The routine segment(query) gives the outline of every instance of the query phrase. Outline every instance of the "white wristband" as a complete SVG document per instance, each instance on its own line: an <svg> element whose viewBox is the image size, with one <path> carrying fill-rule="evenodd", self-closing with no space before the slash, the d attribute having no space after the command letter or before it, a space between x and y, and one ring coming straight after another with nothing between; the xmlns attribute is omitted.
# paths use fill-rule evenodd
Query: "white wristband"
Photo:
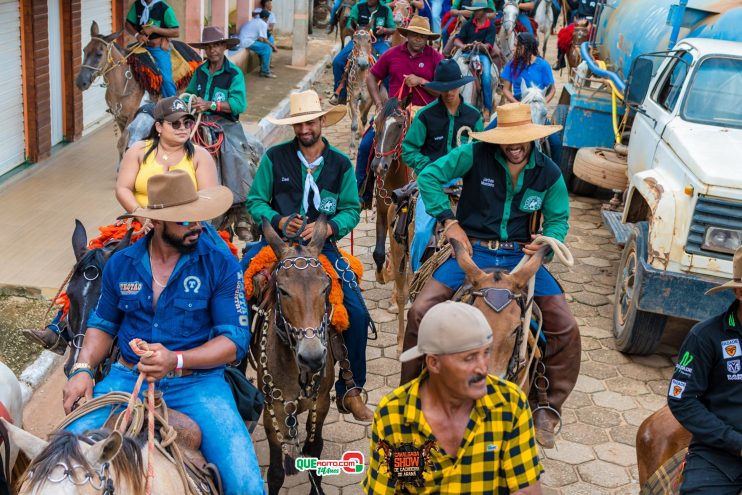
<svg viewBox="0 0 742 495"><path fill-rule="evenodd" d="M176 370L177 371L181 371L183 368L184 364L183 357L182 353L178 352L176 354L177 359Z"/></svg>

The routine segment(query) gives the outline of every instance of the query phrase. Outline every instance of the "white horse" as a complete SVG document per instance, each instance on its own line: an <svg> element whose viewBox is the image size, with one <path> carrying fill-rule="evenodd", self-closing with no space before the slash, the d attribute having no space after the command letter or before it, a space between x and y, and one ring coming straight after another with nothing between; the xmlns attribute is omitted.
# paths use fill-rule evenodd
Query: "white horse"
<svg viewBox="0 0 742 495"><path fill-rule="evenodd" d="M534 18L538 25L538 36L539 32L543 40L543 44L542 53L545 58L546 55L547 43L550 36L554 19L553 15L552 0L538 0L536 5Z"/></svg>
<svg viewBox="0 0 742 495"><path fill-rule="evenodd" d="M507 62L513 58L515 50L515 28L519 12L519 0L506 0L503 9L503 14L501 27L497 37L497 43L501 51Z"/></svg>
<svg viewBox="0 0 742 495"><path fill-rule="evenodd" d="M548 112L544 91L534 84L527 86L525 81L521 80L521 103L529 104L531 108L531 117L534 124L544 125L547 122ZM551 156L551 150L548 149L548 141L544 140L537 140L536 145L539 150ZM546 150L542 149L545 144Z"/></svg>
<svg viewBox="0 0 742 495"><path fill-rule="evenodd" d="M0 407L0 418L4 416L2 412L3 408L8 412L13 424L18 427L22 427L22 411L23 405L21 388L18 380L12 371L4 364L0 361ZM13 442L9 442L10 446L10 454L8 459L4 458L5 446L0 447L0 468L5 472L10 472L15 464L18 454L19 448ZM14 480L6 480L9 484Z"/></svg>
<svg viewBox="0 0 742 495"><path fill-rule="evenodd" d="M478 60L474 63L468 54L462 50L458 50L453 58L457 62L463 77L473 75L472 64L479 64ZM460 92L463 100L481 111L484 106L480 109L477 100L477 94L475 93L476 87L475 83L471 83L463 86ZM493 61L490 69L492 84L493 110L495 106L494 101L499 83L500 72L501 68Z"/></svg>

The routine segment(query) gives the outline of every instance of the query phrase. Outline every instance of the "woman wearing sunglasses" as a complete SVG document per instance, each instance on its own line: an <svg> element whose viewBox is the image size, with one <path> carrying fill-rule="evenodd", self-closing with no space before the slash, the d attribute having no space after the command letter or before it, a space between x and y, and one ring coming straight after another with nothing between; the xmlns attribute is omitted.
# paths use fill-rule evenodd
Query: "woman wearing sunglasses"
<svg viewBox="0 0 742 495"><path fill-rule="evenodd" d="M218 186L216 166L212 157L205 149L192 143L190 135L195 122L194 117L187 110L186 104L176 96L160 99L153 112L155 122L147 139L133 144L124 155L121 162L116 185L116 198L129 214L139 207L146 207L148 203L147 198L146 185L150 177L174 170L183 170L188 173L198 190ZM152 224L145 219L142 223L146 232L150 230Z"/></svg>

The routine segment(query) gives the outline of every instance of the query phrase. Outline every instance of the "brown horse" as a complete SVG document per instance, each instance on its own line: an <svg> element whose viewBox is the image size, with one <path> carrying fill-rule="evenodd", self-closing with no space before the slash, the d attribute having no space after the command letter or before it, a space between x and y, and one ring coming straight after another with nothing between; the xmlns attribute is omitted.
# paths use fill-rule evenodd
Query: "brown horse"
<svg viewBox="0 0 742 495"><path fill-rule="evenodd" d="M353 35L353 50L349 56L344 76L347 95L347 101L350 113L351 123L351 131L349 149L349 156L354 159L357 149L357 141L360 137L359 116L365 126L365 119L371 102L366 84L366 78L369 70L374 62L372 51L372 35L367 29L356 29Z"/></svg>
<svg viewBox="0 0 742 495"><path fill-rule="evenodd" d="M263 235L278 259L263 309L265 317L261 328L255 328L251 351L257 362L258 381L266 398L266 410L263 415L263 422L269 444L270 458L267 479L270 495L278 494L287 474L296 474L294 462L299 453L298 425L297 416L308 410L307 437L301 450L301 455L320 458L323 448L322 429L330 404L330 390L334 381L334 355L328 351L331 328L328 324L330 307L328 301L331 281L318 259L328 233L325 217L321 216L316 222L311 240L307 246L289 245L282 240L267 221L263 220ZM311 494L320 494L322 477L310 470Z"/></svg>
<svg viewBox="0 0 742 495"><path fill-rule="evenodd" d="M83 62L76 79L76 85L81 92L88 89L98 77L102 78L106 86L105 99L116 124L119 135L117 143L120 158L123 154L128 140L126 127L136 113L139 107L145 91L136 81L133 76L124 51L114 40L121 36L122 30L108 35L101 35L97 23L93 21L90 32L91 40L83 49Z"/></svg>
<svg viewBox="0 0 742 495"><path fill-rule="evenodd" d="M401 27L406 28L409 24L412 14L412 8L408 0L397 0L394 5L393 12L393 18L397 28ZM406 38L396 29L391 38L391 42L390 46L393 47L401 44L406 41Z"/></svg>
<svg viewBox="0 0 742 495"><path fill-rule="evenodd" d="M374 159L370 162L376 178L374 190L376 209L376 242L373 256L376 266L376 281L385 284L393 279L395 284L390 311L398 313L398 348L401 349L404 332L404 307L408 297L408 267L409 263L408 246L401 244L395 240L392 229L395 213L395 208L391 199L391 192L405 185L410 181L408 169L401 158L401 144L411 121L410 96L403 100L393 97L388 99L374 121L375 133ZM388 259L386 252L386 242L388 234L390 247ZM408 239L413 238L410 232Z"/></svg>
<svg viewBox="0 0 742 495"><path fill-rule="evenodd" d="M691 439L691 433L682 427L670 411L669 407L665 405L646 418L641 424L637 432L636 441L636 448L640 487L646 482L648 478L668 460L679 451L688 447Z"/></svg>
<svg viewBox="0 0 742 495"><path fill-rule="evenodd" d="M589 26L586 20L579 23L575 23L575 25L572 37L572 42L569 50L567 54L567 60L569 73L571 79L572 69L577 67L582 60L580 52L580 45L589 39Z"/></svg>

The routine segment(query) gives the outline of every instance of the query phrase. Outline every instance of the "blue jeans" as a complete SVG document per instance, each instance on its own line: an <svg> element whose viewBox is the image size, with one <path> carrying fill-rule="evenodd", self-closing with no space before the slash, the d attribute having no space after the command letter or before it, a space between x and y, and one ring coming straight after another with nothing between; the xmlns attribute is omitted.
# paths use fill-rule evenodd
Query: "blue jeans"
<svg viewBox="0 0 742 495"><path fill-rule="evenodd" d="M342 0L334 0L331 12L331 15L329 23L334 24L336 20L337 14L338 11L342 3Z"/></svg>
<svg viewBox="0 0 742 495"><path fill-rule="evenodd" d="M483 98L485 106L492 113L492 102L493 98L492 91L492 85L491 62L490 58L485 54L479 54L478 57L481 63L482 68L481 79L483 94ZM466 59L470 58L470 54L466 54Z"/></svg>
<svg viewBox="0 0 742 495"><path fill-rule="evenodd" d="M493 250L473 242L473 260L480 269L485 270L489 268L501 268L509 271L513 269L524 255L521 251L499 249ZM454 258L450 258L434 272L433 278L455 291L464 283L465 275ZM550 296L562 294L561 287L543 264L536 273L535 289L534 296Z"/></svg>
<svg viewBox="0 0 742 495"><path fill-rule="evenodd" d="M519 12L517 19L523 26L526 30L526 32L528 32L535 35L533 31L530 19L526 13L521 12L520 14Z"/></svg>
<svg viewBox="0 0 742 495"><path fill-rule="evenodd" d="M171 59L169 50L164 50L158 47L145 47L154 59L162 75L162 83L160 92L162 97L166 97L175 96L177 92L176 86L173 80Z"/></svg>
<svg viewBox="0 0 742 495"><path fill-rule="evenodd" d="M431 0L431 24L431 28L434 33L441 33L441 18L444 0Z"/></svg>
<svg viewBox="0 0 742 495"><path fill-rule="evenodd" d="M336 56L333 60L332 65L334 81L333 91L336 91L341 81L349 57L354 45L352 39ZM384 40L378 40L372 45L373 51L376 57L380 56L390 48L388 43ZM346 92L344 87L338 97L342 99L346 97ZM365 85L365 81L361 83Z"/></svg>
<svg viewBox="0 0 742 495"><path fill-rule="evenodd" d="M347 350L354 382L357 387L364 387L366 380L366 351L369 321L369 316L364 309L364 305L359 296L349 283L356 276L351 276L352 272L348 272L342 283L344 298L343 303L349 315L350 327L342 333ZM254 257L267 243L262 239L249 245L242 259L241 264L244 272ZM338 260L338 252L335 246L328 241L323 248L322 252L336 268L336 261L342 270L349 268L344 262ZM336 393L339 398L343 397L347 389L344 381L338 377L335 385Z"/></svg>
<svg viewBox="0 0 742 495"><path fill-rule="evenodd" d="M223 484L225 495L264 494L264 488L259 465L249 433L238 412L230 387L225 380L223 369L196 371L191 375L183 377L162 378L156 385L168 407L188 415L202 430L201 451L208 462L215 464L219 470ZM94 398L114 391L132 392L139 373L116 362L112 367L110 373L94 387ZM79 434L88 430L101 428L112 411L110 406L87 414L67 427L69 431ZM142 393L148 388L144 382Z"/></svg>
<svg viewBox="0 0 742 495"><path fill-rule="evenodd" d="M418 194L415 206L415 230L412 242L410 248L410 259L413 272L416 272L422 264L421 259L428 245L430 239L434 232L436 223L436 219L426 212L423 200L422 195ZM460 179L455 179L447 183L442 187L447 187L457 182Z"/></svg>
<svg viewBox="0 0 742 495"><path fill-rule="evenodd" d="M264 74L270 74L270 62L272 54L272 50L271 46L265 43L259 41L255 41L247 48L255 53L259 56L261 63L260 73Z"/></svg>
<svg viewBox="0 0 742 495"><path fill-rule="evenodd" d="M375 130L373 120L369 123L369 127L364 133L359 144L356 162L356 170L357 187L360 189L366 177L368 163L372 152L373 143L375 136ZM362 199L366 204L370 204L372 197L372 193L367 193Z"/></svg>

